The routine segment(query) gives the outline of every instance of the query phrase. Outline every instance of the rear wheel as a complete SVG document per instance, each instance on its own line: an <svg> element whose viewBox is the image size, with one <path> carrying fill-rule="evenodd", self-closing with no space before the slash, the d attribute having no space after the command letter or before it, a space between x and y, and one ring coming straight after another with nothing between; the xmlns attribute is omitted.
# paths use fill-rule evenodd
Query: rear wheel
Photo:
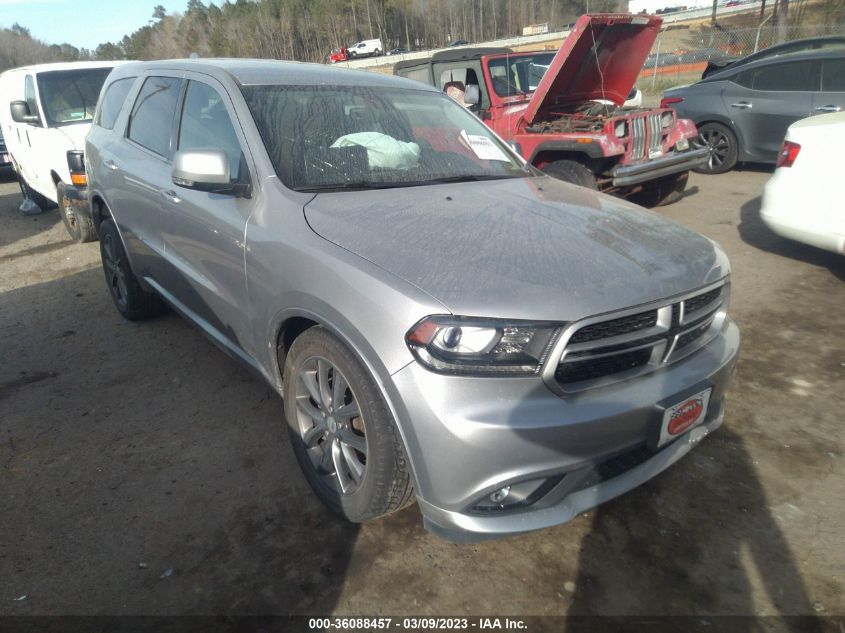
<svg viewBox="0 0 845 633"><path fill-rule="evenodd" d="M712 122L701 125L698 129L698 136L693 142L694 148L707 148L710 152L709 161L702 166L695 169L698 173L709 174L718 174L726 172L733 168L736 164L738 156L738 149L736 136L731 129L720 123Z"/></svg>
<svg viewBox="0 0 845 633"><path fill-rule="evenodd" d="M542 169L545 173L557 179L594 190L598 189L594 174L586 167L577 161L566 159L561 159L548 164Z"/></svg>
<svg viewBox="0 0 845 633"><path fill-rule="evenodd" d="M60 204L59 208L62 215L63 222L68 233L73 241L81 243L93 241L96 239L97 235L92 219L83 213L79 213L76 207L66 193L64 183L60 183L57 187L57 194Z"/></svg>
<svg viewBox="0 0 845 633"><path fill-rule="evenodd" d="M321 500L331 509L351 522L362 522L401 509L414 499L403 447L391 413L384 403L369 373L346 346L322 327L316 326L305 331L294 342L286 356L284 372L284 398L285 412L294 452L308 482Z"/></svg>
<svg viewBox="0 0 845 633"><path fill-rule="evenodd" d="M110 218L100 223L100 248L103 267L109 292L114 304L123 317L131 321L140 320L160 314L166 309L162 300L156 295L143 289L134 273L128 260L115 224Z"/></svg>

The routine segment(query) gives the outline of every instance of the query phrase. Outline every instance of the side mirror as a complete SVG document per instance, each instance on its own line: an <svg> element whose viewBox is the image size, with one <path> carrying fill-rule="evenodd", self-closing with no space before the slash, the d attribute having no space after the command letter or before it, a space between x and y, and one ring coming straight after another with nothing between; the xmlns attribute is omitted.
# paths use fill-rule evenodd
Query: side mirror
<svg viewBox="0 0 845 633"><path fill-rule="evenodd" d="M40 117L36 114L31 114L27 101L24 101L19 100L10 102L10 111L13 121L19 123L27 123L31 124L40 123Z"/></svg>
<svg viewBox="0 0 845 633"><path fill-rule="evenodd" d="M172 181L176 186L202 191L232 195L239 197L250 197L251 193L250 183L232 182L230 172L228 155L221 150L208 149L210 150L189 150L177 152L174 158L172 173Z"/></svg>
<svg viewBox="0 0 845 633"><path fill-rule="evenodd" d="M480 90L478 84L468 84L465 88L465 92L463 98L465 104L472 106L477 106L480 102Z"/></svg>

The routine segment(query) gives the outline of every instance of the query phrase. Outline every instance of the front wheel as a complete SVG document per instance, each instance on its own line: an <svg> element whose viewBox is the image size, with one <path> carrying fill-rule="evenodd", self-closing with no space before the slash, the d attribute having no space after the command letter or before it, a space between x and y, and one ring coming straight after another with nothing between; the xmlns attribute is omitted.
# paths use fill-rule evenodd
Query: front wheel
<svg viewBox="0 0 845 633"><path fill-rule="evenodd" d="M97 236L95 228L92 219L86 214L79 213L76 207L68 196L65 189L64 183L60 183L57 187L57 196L60 204L59 206L63 222L68 233L72 240L79 243L94 241Z"/></svg>
<svg viewBox="0 0 845 633"><path fill-rule="evenodd" d="M566 159L561 159L548 164L542 169L545 173L557 179L594 190L598 189L595 177L592 171L577 161Z"/></svg>
<svg viewBox="0 0 845 633"><path fill-rule="evenodd" d="M683 197L689 178L689 171L679 173L665 176L647 184L645 189L628 197L630 201L645 207L649 208L668 205L680 201Z"/></svg>
<svg viewBox="0 0 845 633"><path fill-rule="evenodd" d="M731 129L720 123L712 122L701 125L698 129L698 135L691 145L696 148L706 148L710 151L709 161L702 166L695 169L696 172L706 174L719 174L729 171L736 165L738 157L738 149L736 136Z"/></svg>
<svg viewBox="0 0 845 633"><path fill-rule="evenodd" d="M284 372L284 397L285 413L295 455L309 484L324 504L351 522L362 522L401 509L414 499L403 447L393 418L369 373L346 346L322 327L317 326L307 330L295 340L286 357Z"/></svg>
<svg viewBox="0 0 845 633"><path fill-rule="evenodd" d="M143 289L133 271L127 257L115 224L113 220L107 219L100 224L100 248L103 267L109 292L115 306L123 317L131 321L141 320L159 314L165 310L165 305L158 296Z"/></svg>

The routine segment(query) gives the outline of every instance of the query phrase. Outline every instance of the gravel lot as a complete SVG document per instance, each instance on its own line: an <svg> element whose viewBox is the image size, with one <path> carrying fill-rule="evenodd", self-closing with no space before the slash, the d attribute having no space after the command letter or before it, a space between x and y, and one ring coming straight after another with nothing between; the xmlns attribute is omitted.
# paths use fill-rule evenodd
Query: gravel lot
<svg viewBox="0 0 845 633"><path fill-rule="evenodd" d="M742 328L744 344L724 426L682 461L646 485L563 526L533 534L471 546L446 543L424 532L417 507L363 526L344 525L322 508L301 477L283 428L281 401L271 390L173 313L138 325L121 320L105 290L97 244L72 245L55 210L31 218L20 215L18 186L6 176L0 183L0 615L63 614L565 614L845 614L843 399L845 376L845 259L780 239L762 226L758 211L766 170L747 169L716 177L693 176L688 197L660 212L722 243L733 262L733 315Z"/></svg>

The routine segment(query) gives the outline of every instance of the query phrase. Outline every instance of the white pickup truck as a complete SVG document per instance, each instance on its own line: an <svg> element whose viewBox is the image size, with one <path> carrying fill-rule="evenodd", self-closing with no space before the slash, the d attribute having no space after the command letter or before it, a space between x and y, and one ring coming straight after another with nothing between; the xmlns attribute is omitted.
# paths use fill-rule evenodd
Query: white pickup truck
<svg viewBox="0 0 845 633"><path fill-rule="evenodd" d="M352 45L347 48L347 56L350 60L356 57L361 57L378 56L382 54L384 49L380 39L371 39L359 42Z"/></svg>
<svg viewBox="0 0 845 633"><path fill-rule="evenodd" d="M24 196L43 210L59 205L65 227L73 240L81 242L94 240L96 235L88 207L87 182L84 166L84 143L92 122L101 88L112 68L122 62L73 62L35 65L12 69L0 74L0 124L12 165L18 177Z"/></svg>

